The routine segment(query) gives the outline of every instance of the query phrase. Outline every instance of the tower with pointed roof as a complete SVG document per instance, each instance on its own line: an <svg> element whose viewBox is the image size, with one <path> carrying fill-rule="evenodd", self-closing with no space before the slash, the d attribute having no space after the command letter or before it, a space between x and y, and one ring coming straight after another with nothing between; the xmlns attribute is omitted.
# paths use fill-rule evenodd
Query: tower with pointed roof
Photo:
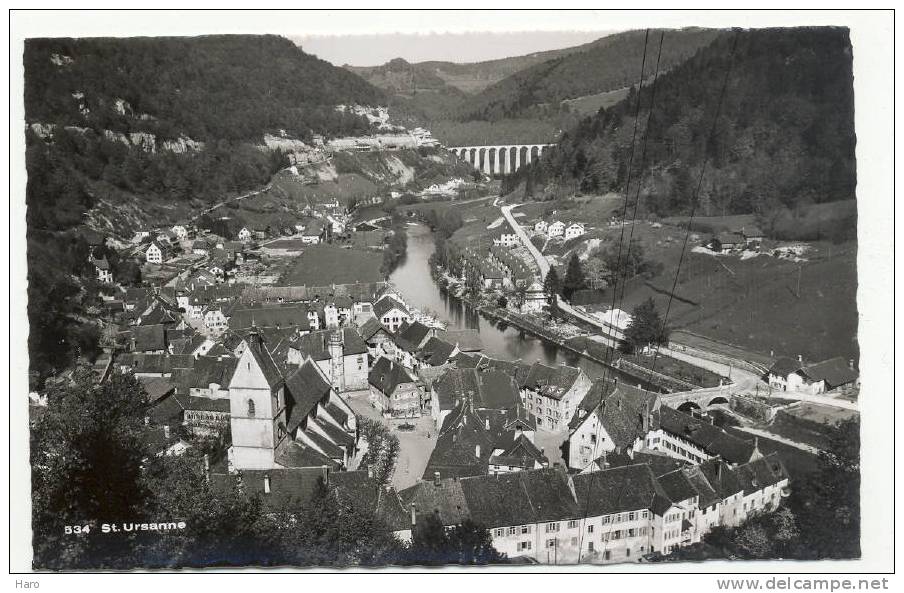
<svg viewBox="0 0 904 593"><path fill-rule="evenodd" d="M284 380L263 342L261 335L254 328L244 340L244 348L229 384L232 445L231 461L235 470L250 469L267 469L276 467L275 461L277 449L287 438L286 423L286 402Z"/></svg>

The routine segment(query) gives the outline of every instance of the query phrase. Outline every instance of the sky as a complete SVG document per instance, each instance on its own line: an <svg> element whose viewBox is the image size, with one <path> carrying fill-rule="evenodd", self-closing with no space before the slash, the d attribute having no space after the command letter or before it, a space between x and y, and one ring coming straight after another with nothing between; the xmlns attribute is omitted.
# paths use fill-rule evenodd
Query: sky
<svg viewBox="0 0 904 593"><path fill-rule="evenodd" d="M526 31L505 33L488 32L411 34L320 35L291 36L292 40L304 50L336 65L371 66L379 65L399 57L413 63L433 60L469 63L522 55L585 44L615 31Z"/></svg>

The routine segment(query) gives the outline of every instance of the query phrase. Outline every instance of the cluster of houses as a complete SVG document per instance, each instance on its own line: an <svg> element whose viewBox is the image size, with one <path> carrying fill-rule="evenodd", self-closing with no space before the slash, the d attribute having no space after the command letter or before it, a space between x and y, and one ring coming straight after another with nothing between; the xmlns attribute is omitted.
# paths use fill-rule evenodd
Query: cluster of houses
<svg viewBox="0 0 904 593"><path fill-rule="evenodd" d="M776 455L762 455L755 441L744 441L714 426L706 417L690 415L663 405L659 395L623 384L591 379L579 368L497 360L484 355L475 330L446 330L428 322L383 282L314 287L266 287L200 281L195 274L171 287L120 289L106 304L111 355L103 357L95 367L102 380L121 372L132 372L145 387L149 403L145 417L148 445L159 455L178 455L191 446L191 435L220 434L228 427L231 440L205 463L211 484L216 488L241 480L245 492L261 494L265 505L279 508L305 500L320 482L334 495L366 505L402 539L409 539L419 523L432 515L451 528L468 517L487 527L497 550L544 563L632 561L696 542L715 526L740 524L750 513L774 510L787 493L788 473ZM376 480L368 467L353 469L363 447L351 398L362 398L387 418L430 417L437 437L420 482L400 492ZM836 361L798 366L782 375L787 385L805 379L816 389L835 389L843 377ZM499 244L482 261L508 270L502 277L513 283L529 280L531 274L507 248ZM563 440L564 464L553 463L537 437L546 433ZM240 242L212 246L238 258L244 253ZM539 302L546 302L541 285L531 286Z"/></svg>
<svg viewBox="0 0 904 593"><path fill-rule="evenodd" d="M585 235L585 225L580 222L574 222L568 223L558 220L554 220L549 222L541 220L534 224L533 228L536 233L546 235L549 239L558 238L563 238L565 241Z"/></svg>

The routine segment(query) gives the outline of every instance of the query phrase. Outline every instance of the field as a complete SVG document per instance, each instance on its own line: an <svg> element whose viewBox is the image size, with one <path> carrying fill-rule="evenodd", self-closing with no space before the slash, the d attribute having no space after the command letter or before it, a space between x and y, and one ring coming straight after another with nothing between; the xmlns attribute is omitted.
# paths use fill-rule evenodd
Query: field
<svg viewBox="0 0 904 593"><path fill-rule="evenodd" d="M597 113L600 108L608 108L622 100L628 95L629 88L620 89L594 94L572 99L567 99L563 102L568 104L572 110L583 115L591 115Z"/></svg>
<svg viewBox="0 0 904 593"><path fill-rule="evenodd" d="M778 435L798 442L805 443L820 449L828 448L832 427L835 423L845 419L858 416L857 412L822 406L810 403L802 403L787 409L779 411L774 420L766 429Z"/></svg>
<svg viewBox="0 0 904 593"><path fill-rule="evenodd" d="M281 285L325 286L334 283L338 284L379 281L383 279L380 269L382 262L382 253L360 249L351 249L329 245L318 245L309 247L299 256L295 260L280 280Z"/></svg>
<svg viewBox="0 0 904 593"><path fill-rule="evenodd" d="M715 373L669 356L661 355L655 358L655 372L670 376L695 385L706 388L719 386L722 377ZM653 356L627 355L622 354L619 358L648 369L653 367Z"/></svg>
<svg viewBox="0 0 904 593"><path fill-rule="evenodd" d="M668 323L674 329L683 329L744 350L758 352L765 361L770 355L795 357L799 354L810 360L822 360L833 356L858 359L856 292L856 244L852 242L837 244L826 242L810 243L806 261L799 262L762 255L743 260L736 256L717 256L689 251L705 237L692 235L668 315ZM661 263L662 269L648 278L638 277L628 282L621 308L629 311L648 298L652 298L662 314L666 312L685 235L681 228L664 224L656 228L645 221L625 228L625 241L632 237L640 240L646 259ZM602 237L604 241L618 242L621 234L620 228L600 228L587 235Z"/></svg>

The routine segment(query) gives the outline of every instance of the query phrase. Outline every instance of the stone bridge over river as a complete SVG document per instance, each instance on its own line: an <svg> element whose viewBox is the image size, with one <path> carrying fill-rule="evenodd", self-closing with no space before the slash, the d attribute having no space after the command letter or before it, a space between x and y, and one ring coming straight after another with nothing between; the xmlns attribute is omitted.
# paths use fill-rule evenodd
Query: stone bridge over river
<svg viewBox="0 0 904 593"><path fill-rule="evenodd" d="M543 150L555 144L509 144L494 146L471 146L449 147L448 150L487 175L500 175L512 173L521 167L531 162L542 154Z"/></svg>

